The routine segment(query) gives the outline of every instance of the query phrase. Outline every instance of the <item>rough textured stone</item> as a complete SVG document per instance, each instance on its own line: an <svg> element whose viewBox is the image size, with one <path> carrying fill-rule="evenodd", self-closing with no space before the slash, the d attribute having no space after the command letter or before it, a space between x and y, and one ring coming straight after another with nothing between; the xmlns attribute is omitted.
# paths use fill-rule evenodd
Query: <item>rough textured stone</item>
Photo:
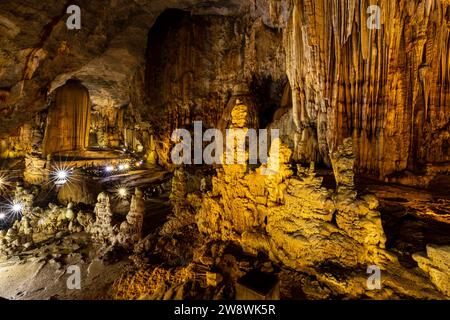
<svg viewBox="0 0 450 320"><path fill-rule="evenodd" d="M428 245L426 255L419 254L413 255L414 259L418 262L419 266L422 270L428 274L431 280L442 293L450 297L450 246L442 246Z"/></svg>
<svg viewBox="0 0 450 320"><path fill-rule="evenodd" d="M440 0L392 2L388 0L377 2L381 12L381 30L369 29L367 23L369 16L367 9L373 2L351 0L341 1L333 0L307 1L295 0L293 10L285 30L286 68L292 89L293 113L297 139L295 157L310 159L327 159L329 151L333 151L346 137L353 137L357 170L382 177L406 170L420 172L420 164L424 162L436 166L449 161L448 139L450 90L447 81L449 74L448 45L449 41L448 14L449 2ZM311 144L316 147L308 149Z"/></svg>
<svg viewBox="0 0 450 320"><path fill-rule="evenodd" d="M416 221L417 216L447 223L448 195L437 200L430 195L432 207L417 203L415 216L404 214L415 225L409 238L420 237L405 244L390 233L387 240L383 227L396 228L389 218L402 214L396 205L383 212L383 226L377 198L354 181L363 174L390 182L430 188L448 180L449 167L449 2L445 0L377 1L381 11L381 30L370 30L367 25L369 0L228 0L82 1L82 30L66 29L66 4L51 0L39 3L4 1L0 2L0 157L7 168L24 175L25 184L33 184L33 194L25 188L16 190L13 200L23 203L24 218L0 232L0 251L9 257L35 254L35 246L42 246L44 258L61 267L64 250L76 255L81 244L91 245L87 232L104 247L82 248L104 259L136 249L132 258L141 270L125 277L116 284L117 298L233 298L234 281L253 268L274 273L283 278L282 291L285 297L332 298L443 298L448 292L447 248L428 247L427 257L415 255L418 265L430 278L414 266L409 254L425 244L428 221ZM142 234L145 196L136 191L125 222L105 192L98 196L94 212L77 212L70 202L94 204L98 190L86 192L95 183L85 180L62 186L57 199L68 207L49 204L47 209L33 207L48 180L52 159L45 154L66 152L70 162L84 167L122 164L125 158L175 169L171 192L172 216L151 216L151 234ZM183 128L192 131L193 121L202 121L203 128L242 129L233 140L238 140L254 128L280 129L280 138L272 140L267 164L227 163L215 167L216 174L174 167L170 160L172 129ZM366 290L366 266L373 263L382 269L383 290ZM106 184L123 178L122 182L153 181L149 174L124 173L121 177L100 179ZM323 166L333 169L336 187L330 187L320 176ZM249 158L249 153L233 147L222 158ZM385 185L386 197L401 204L401 196L394 198ZM434 238L445 244L445 227ZM76 78L82 82L74 88L67 80ZM87 168L88 173L98 175L100 170ZM165 267L150 264L163 261ZM80 241L71 240L81 232ZM161 218L161 225L152 225Z"/></svg>
<svg viewBox="0 0 450 320"><path fill-rule="evenodd" d="M70 80L67 83L56 90L55 104L50 107L47 119L47 126L44 140L43 153L44 156L60 152L69 151L77 151L81 153L87 148L89 141L89 135L91 111L89 93L87 89L81 85L80 81Z"/></svg>

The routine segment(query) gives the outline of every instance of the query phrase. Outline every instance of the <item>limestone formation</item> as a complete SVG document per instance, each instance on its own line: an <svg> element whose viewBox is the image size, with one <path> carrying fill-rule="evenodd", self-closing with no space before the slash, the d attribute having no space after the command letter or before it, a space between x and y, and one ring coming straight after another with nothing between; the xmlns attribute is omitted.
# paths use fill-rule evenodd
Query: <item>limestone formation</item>
<svg viewBox="0 0 450 320"><path fill-rule="evenodd" d="M186 209L186 201L187 191L186 180L187 180L183 165L175 170L173 175L172 182L172 186L170 195L170 199L174 214L179 215L182 211Z"/></svg>
<svg viewBox="0 0 450 320"><path fill-rule="evenodd" d="M346 138L342 144L338 146L336 151L332 152L330 156L335 179L337 185L338 193L345 193L350 192L355 189L354 176L354 169L355 159L352 140L351 138Z"/></svg>
<svg viewBox="0 0 450 320"><path fill-rule="evenodd" d="M5 255L9 257L28 249L33 246L34 242L33 237L33 229L30 224L28 217L23 217L21 221L15 221L12 227L7 230L0 233L0 255Z"/></svg>
<svg viewBox="0 0 450 320"><path fill-rule="evenodd" d="M25 163L24 180L27 183L34 185L40 185L45 184L49 182L50 174L50 170L47 160L41 159L38 157L28 155L25 159Z"/></svg>
<svg viewBox="0 0 450 320"><path fill-rule="evenodd" d="M131 200L130 210L126 217L126 221L122 222L118 235L118 243L123 246L127 248L133 247L137 243L142 239L142 230L145 211L145 204L143 200L143 195L140 189L136 188L135 193Z"/></svg>
<svg viewBox="0 0 450 320"><path fill-rule="evenodd" d="M75 173L68 181L58 188L58 201L62 204L66 205L71 202L77 204L85 204L94 205L96 202L96 195L98 191L99 186L94 180L87 176Z"/></svg>
<svg viewBox="0 0 450 320"><path fill-rule="evenodd" d="M412 257L417 261L420 268L426 273L427 273L434 285L444 294L450 297L450 246L442 246L428 245L426 249L426 255L421 254L417 254Z"/></svg>
<svg viewBox="0 0 450 320"><path fill-rule="evenodd" d="M43 154L46 155L66 151L82 151L88 146L90 122L90 103L88 90L82 86L80 82L75 80L70 80L63 86L57 90L56 94L55 105L50 108L49 114L47 120L47 126L44 141Z"/></svg>
<svg viewBox="0 0 450 320"><path fill-rule="evenodd" d="M447 50L449 41L448 15L449 2L440 0L393 2L389 0L378 1L380 20L379 30L370 26L374 11L369 10L372 1L354 1L322 0L311 2L294 0L291 14L285 30L286 68L292 89L293 117L298 138L294 154L294 158L314 159L316 152L323 159L350 135L354 143L357 171L384 177L407 170L420 173L420 163L425 162L435 166L449 161L448 138L450 89L445 83L450 69ZM311 149L305 146L316 145Z"/></svg>
<svg viewBox="0 0 450 320"><path fill-rule="evenodd" d="M176 168L173 175L171 188L171 192L169 197L172 208L172 213L169 217L167 222L163 225L159 233L163 236L169 236L182 231L184 227L191 225L195 223L195 211L193 208L198 197L194 194L189 192L195 190L195 186L198 185L198 188L206 187L206 180L205 178L195 181L193 180L193 176L185 170L183 166Z"/></svg>
<svg viewBox="0 0 450 320"><path fill-rule="evenodd" d="M116 231L113 225L113 220L112 222L113 215L110 206L110 199L108 193L103 192L98 195L97 199L97 203L94 210L95 217L95 221L90 229L93 239L103 245L109 245L115 242Z"/></svg>
<svg viewBox="0 0 450 320"><path fill-rule="evenodd" d="M14 199L13 203L20 206L20 213L25 216L26 216L32 213L33 207L34 196L29 190L25 188L20 184L19 183L16 187L14 194Z"/></svg>
<svg viewBox="0 0 450 320"><path fill-rule="evenodd" d="M38 219L36 224L39 231L46 233L44 234L52 235L56 234L58 231L58 219L63 213L63 211L57 205L50 203L48 206L48 210L44 212L40 212L42 213L36 218Z"/></svg>
<svg viewBox="0 0 450 320"><path fill-rule="evenodd" d="M197 216L198 229L210 237L239 242L249 253L264 252L274 259L296 270L305 270L329 263L334 263L349 267L354 267L361 264L368 264L380 261L386 240L381 223L380 215L372 201L356 198L352 174L345 182L348 189L329 190L321 186L322 179L315 176L313 165L308 169L299 168L295 177L289 165L291 151L279 140L273 140L268 164L244 176L228 175L227 169L219 169L217 178L213 179L213 191L203 196L203 204ZM351 140L348 145L340 146L349 152L335 155L333 162L337 167L336 171L345 176L343 168L352 168ZM265 176L259 173L263 170L272 167L275 161L277 170L272 170Z"/></svg>

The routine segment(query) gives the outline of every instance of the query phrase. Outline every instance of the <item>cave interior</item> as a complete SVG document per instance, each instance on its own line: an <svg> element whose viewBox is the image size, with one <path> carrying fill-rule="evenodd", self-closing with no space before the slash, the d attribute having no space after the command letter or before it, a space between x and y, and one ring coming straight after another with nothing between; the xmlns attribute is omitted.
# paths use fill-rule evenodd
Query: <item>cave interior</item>
<svg viewBox="0 0 450 320"><path fill-rule="evenodd" d="M370 1L233 0L139 1L111 0L107 6L94 1L73 1L81 10L81 28L70 29L67 21L72 17L65 4L53 0L40 3L29 1L1 1L0 11L0 297L7 299L196 299L200 300L449 299L450 289L450 3L446 0L378 1L379 26L370 28ZM81 288L68 280L68 270L75 266L82 272ZM245 161L236 163L226 161L241 155ZM375 269L382 278L370 277ZM249 151L254 144L259 156ZM229 141L228 132L237 132Z"/></svg>

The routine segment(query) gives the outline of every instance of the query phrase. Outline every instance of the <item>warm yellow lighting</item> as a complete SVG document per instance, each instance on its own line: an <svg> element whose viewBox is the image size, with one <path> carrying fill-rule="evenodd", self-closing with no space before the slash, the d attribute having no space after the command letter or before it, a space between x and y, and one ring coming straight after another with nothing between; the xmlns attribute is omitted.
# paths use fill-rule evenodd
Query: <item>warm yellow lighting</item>
<svg viewBox="0 0 450 320"><path fill-rule="evenodd" d="M127 197L128 193L127 189L123 187L122 187L120 188L119 188L117 192L120 197L123 198Z"/></svg>
<svg viewBox="0 0 450 320"><path fill-rule="evenodd" d="M141 159L139 162L138 160L135 164L136 167L138 167L142 165L143 163L143 162Z"/></svg>
<svg viewBox="0 0 450 320"><path fill-rule="evenodd" d="M122 164L121 163L118 167L119 170L122 171L128 170L130 168L130 164L126 163Z"/></svg>
<svg viewBox="0 0 450 320"><path fill-rule="evenodd" d="M0 191L4 190L9 184L8 180L5 174L1 173L0 176Z"/></svg>

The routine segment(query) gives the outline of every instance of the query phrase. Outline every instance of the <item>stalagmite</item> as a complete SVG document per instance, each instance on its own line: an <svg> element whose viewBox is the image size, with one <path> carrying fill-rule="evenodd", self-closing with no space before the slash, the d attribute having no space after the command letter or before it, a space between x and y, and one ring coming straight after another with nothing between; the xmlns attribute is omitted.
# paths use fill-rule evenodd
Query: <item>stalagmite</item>
<svg viewBox="0 0 450 320"><path fill-rule="evenodd" d="M98 195L97 199L97 203L95 207L94 212L96 216L96 219L90 231L94 239L106 247L114 243L115 243L116 230L113 226L113 222L112 219L113 215L110 206L110 199L108 193L103 192Z"/></svg>
<svg viewBox="0 0 450 320"><path fill-rule="evenodd" d="M285 32L284 42L286 50L287 70L293 94L293 118L299 138L294 154L295 158L313 160L319 152L321 162L326 160L330 153L348 137L352 137L355 149L357 171L408 184L418 184L414 179L402 180L392 175L408 171L420 175L423 162L439 168L442 173L449 172L450 151L448 147L450 119L450 88L448 84L450 73L448 50L450 42L448 24L449 2L440 0L418 1L378 1L375 8L380 14L380 30L372 29L368 23L371 19L368 7L376 3L367 0L361 1L319 0L314 2L293 0L294 7ZM304 155L301 146L308 145L316 145Z"/></svg>

